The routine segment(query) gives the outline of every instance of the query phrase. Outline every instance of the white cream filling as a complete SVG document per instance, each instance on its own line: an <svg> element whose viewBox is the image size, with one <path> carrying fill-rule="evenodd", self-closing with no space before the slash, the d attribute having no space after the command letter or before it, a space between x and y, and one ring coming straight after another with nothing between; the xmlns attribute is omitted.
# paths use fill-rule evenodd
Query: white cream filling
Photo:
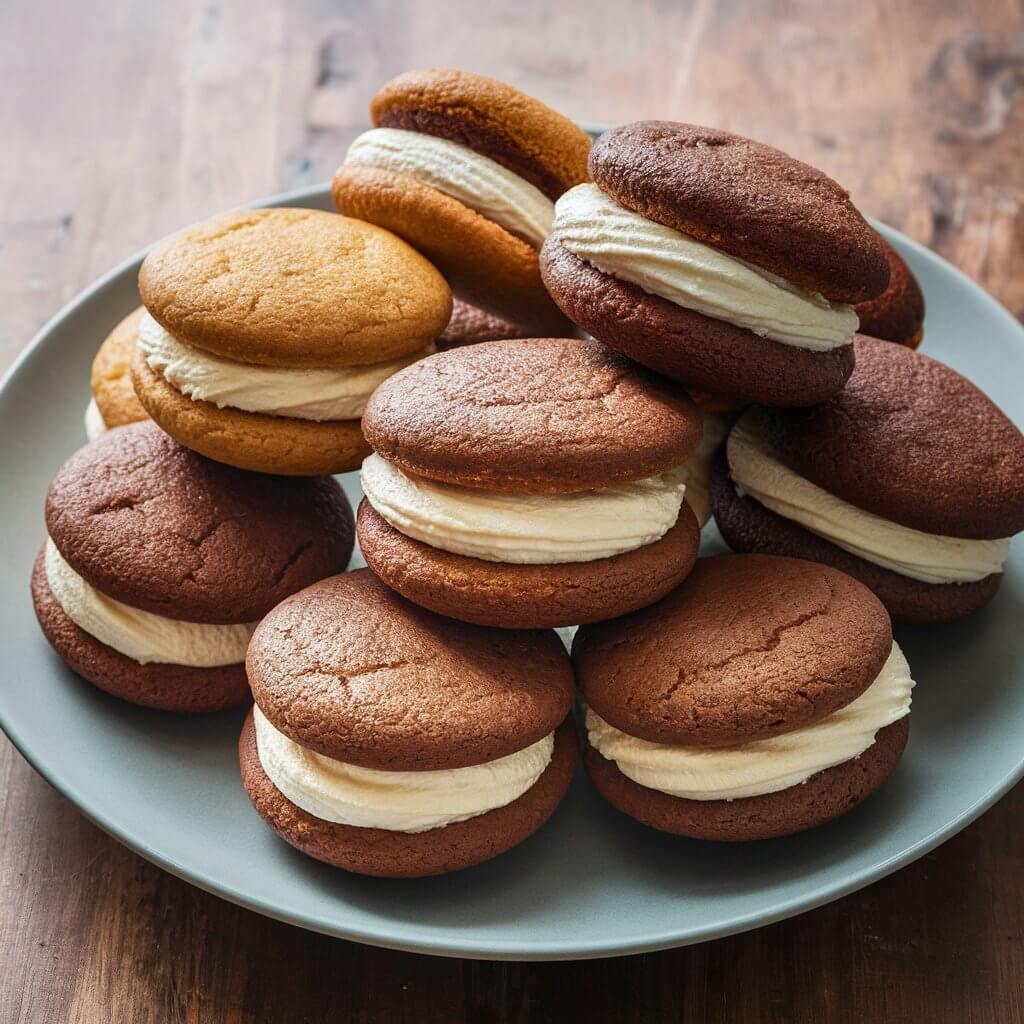
<svg viewBox="0 0 1024 1024"><path fill-rule="evenodd" d="M350 146L345 161L346 166L365 166L404 174L449 196L538 248L549 234L554 218L554 203L535 186L498 163L466 146L423 133L390 128L375 128L359 136Z"/></svg>
<svg viewBox="0 0 1024 1024"><path fill-rule="evenodd" d="M748 330L781 343L815 351L825 351L851 344L859 319L851 305L831 303L822 296L802 290L771 273L730 256L669 227L656 223L622 206L590 183L576 186L561 196L556 204L552 237L570 252L607 274L621 279L680 306Z"/></svg>
<svg viewBox="0 0 1024 1024"><path fill-rule="evenodd" d="M711 517L709 485L712 462L718 447L725 438L730 420L727 415L718 413L705 413L703 417L703 432L701 441L697 448L681 469L685 480L685 500L694 513L699 525L703 528Z"/></svg>
<svg viewBox="0 0 1024 1024"><path fill-rule="evenodd" d="M84 416L84 422L87 439L90 441L94 440L102 434L108 429L96 402L93 397L88 404Z"/></svg>
<svg viewBox="0 0 1024 1024"><path fill-rule="evenodd" d="M185 396L221 407L232 407L243 411L318 421L358 419L362 415L370 396L379 384L395 373L433 351L433 344L407 357L382 363L330 369L284 368L241 363L225 359L181 342L162 327L150 314L146 313L139 324L139 345L149 366Z"/></svg>
<svg viewBox="0 0 1024 1024"><path fill-rule="evenodd" d="M819 721L788 733L735 746L712 748L688 747L649 742L629 735L613 727L588 707L585 715L590 745L608 760L614 761L622 773L640 785L677 797L693 800L729 800L762 795L799 785L817 773L860 756L874 743L877 732L909 714L913 684L908 663L895 642L884 667L868 689L851 703Z"/></svg>
<svg viewBox="0 0 1024 1024"><path fill-rule="evenodd" d="M679 471L603 489L564 494L504 494L450 485L408 475L375 453L362 462L361 485L370 504L391 525L403 534L439 549L484 560L518 564L549 564L591 561L627 552L658 541L676 523L686 487Z"/></svg>
<svg viewBox="0 0 1024 1024"><path fill-rule="evenodd" d="M97 640L141 664L154 662L196 667L217 667L244 662L248 641L257 623L233 625L195 623L171 619L129 606L105 595L85 581L65 560L52 540L47 538L45 550L45 570L50 589L56 601L74 623Z"/></svg>
<svg viewBox="0 0 1024 1024"><path fill-rule="evenodd" d="M384 771L357 766L324 756L300 745L276 729L255 704L253 711L258 758L271 783L293 804L321 820L364 828L376 828L409 833L423 832L468 819L509 804L524 794L536 783L553 757L554 733L517 752L489 762L462 768L420 771Z"/></svg>
<svg viewBox="0 0 1024 1024"><path fill-rule="evenodd" d="M1008 555L1010 539L966 539L927 533L901 525L847 503L792 471L775 455L768 440L757 430L757 411L751 410L739 420L730 433L726 448L731 477L737 487L770 510L796 523L860 558L907 577L931 584L971 582L1002 571Z"/></svg>

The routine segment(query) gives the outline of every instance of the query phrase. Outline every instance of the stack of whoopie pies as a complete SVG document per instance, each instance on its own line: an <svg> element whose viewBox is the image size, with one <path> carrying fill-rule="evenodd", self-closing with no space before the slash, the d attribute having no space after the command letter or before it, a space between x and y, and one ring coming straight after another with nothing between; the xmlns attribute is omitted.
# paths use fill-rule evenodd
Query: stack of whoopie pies
<svg viewBox="0 0 1024 1024"><path fill-rule="evenodd" d="M1024 436L983 394L952 370L920 354L925 301L911 270L827 175L769 146L711 128L655 120L624 125L591 142L571 121L508 85L455 69L426 69L394 78L372 99L372 128L353 143L331 189L340 214L283 208L226 214L164 241L144 260L138 284L144 305L115 327L93 362L87 444L56 475L46 501L47 539L32 576L32 592L43 632L72 669L112 695L163 710L206 711L254 702L238 743L243 784L256 810L281 837L310 856L350 871L403 878L457 870L496 856L532 834L553 814L577 767L576 696L588 776L609 804L647 826L696 839L758 840L819 826L862 802L894 771L908 740L912 679L891 622L941 623L976 612L997 592L1011 536L1024 528ZM735 554L698 559L701 528L711 515ZM332 474L358 469L364 496L356 520ZM355 533L369 568L345 573ZM570 658L553 628L578 626Z"/></svg>

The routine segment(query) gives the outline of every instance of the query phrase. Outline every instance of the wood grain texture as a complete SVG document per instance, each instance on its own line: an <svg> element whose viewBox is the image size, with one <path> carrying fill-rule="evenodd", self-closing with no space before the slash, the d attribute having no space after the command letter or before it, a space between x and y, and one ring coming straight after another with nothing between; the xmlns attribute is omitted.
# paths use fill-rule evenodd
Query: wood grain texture
<svg viewBox="0 0 1024 1024"><path fill-rule="evenodd" d="M39 0L0 6L0 368L6 367L44 321L87 283L146 243L188 222L265 194L329 179L349 140L366 124L366 104L377 82L410 66L454 63L510 80L574 117L607 121L662 116L720 125L777 144L832 173L850 188L860 206L935 248L1024 318L1024 4L1019 0L885 0L810 2L519 2L488 6L475 0L365 2L176 0L95 4ZM654 1020L1007 1022L1024 1019L1024 897L1019 886L1024 790L1019 787L979 822L915 866L828 907L751 934L682 950L596 964L508 965L440 960L369 949L310 934L244 912L166 875L108 839L41 781L4 739L0 741L0 1022L76 1022L475 1021Z"/></svg>

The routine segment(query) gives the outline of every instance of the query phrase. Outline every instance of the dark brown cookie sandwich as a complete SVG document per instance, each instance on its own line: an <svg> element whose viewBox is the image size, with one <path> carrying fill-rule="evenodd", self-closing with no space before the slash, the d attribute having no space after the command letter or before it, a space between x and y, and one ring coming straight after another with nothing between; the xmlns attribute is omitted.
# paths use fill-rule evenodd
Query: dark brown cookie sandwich
<svg viewBox="0 0 1024 1024"><path fill-rule="evenodd" d="M830 567L794 559L763 556L722 556L700 560L684 584L658 603L614 621L580 627L571 653L586 706L587 770L602 795L621 811L654 828L691 837L724 840L749 840L784 835L817 826L859 804L891 774L906 744L912 680L884 608L865 586Z"/></svg>
<svg viewBox="0 0 1024 1024"><path fill-rule="evenodd" d="M687 461L701 438L700 418L692 402L677 389L596 342L567 339L532 339L487 343L440 353L396 375L373 393L362 426L375 453L363 464L362 483L366 498L357 515L360 545L369 567L407 598L441 613L470 622L518 629L560 626L612 617L659 599L686 576L697 554L698 526L684 500Z"/></svg>
<svg viewBox="0 0 1024 1024"><path fill-rule="evenodd" d="M314 475L357 469L367 449L358 424L368 396L382 379L430 351L451 313L451 294L440 273L407 244L378 227L318 210L276 208L228 213L191 228L157 246L142 263L138 283L147 311L140 321L132 374L135 391L146 412L179 442L209 457L243 469L275 474Z"/></svg>
<svg viewBox="0 0 1024 1024"><path fill-rule="evenodd" d="M488 860L524 840L548 819L566 791L576 766L576 743L570 715L575 686L569 660L557 635L549 631L506 631L454 623L406 601L364 569L321 581L285 600L259 624L248 650L247 667L256 705L241 734L239 749L243 783L257 811L283 839L312 857L356 873L407 878L451 872Z"/></svg>
<svg viewBox="0 0 1024 1024"><path fill-rule="evenodd" d="M600 136L588 159L593 184L580 184L558 199L554 226L541 254L542 274L550 293L568 317L593 336L650 367L696 389L779 406L813 405L840 390L853 368L852 338L858 323L852 304L881 295L888 281L888 266L878 238L837 183L821 172L769 146L718 130L671 122L649 121L626 125Z"/></svg>
<svg viewBox="0 0 1024 1024"><path fill-rule="evenodd" d="M877 594L897 622L940 622L962 618L986 604L998 589L1011 537L1024 528L1024 435L979 389L948 367L905 347L869 338L857 338L857 368L843 392L816 408L805 410L749 410L731 429L723 456L713 470L711 496L715 519L724 538L735 550L793 555L828 563L858 578Z"/></svg>
<svg viewBox="0 0 1024 1024"><path fill-rule="evenodd" d="M920 286L909 267L892 245L879 235L889 265L890 273L888 286L883 293L875 298L856 304L855 309L859 319L859 333L898 343L914 349L920 346L924 334L925 300Z"/></svg>
<svg viewBox="0 0 1024 1024"><path fill-rule="evenodd" d="M537 331L529 324L496 314L455 297L451 318L445 330L437 340L436 347L440 351L491 341L534 337ZM574 336L574 329L568 321L564 321L564 336Z"/></svg>
<svg viewBox="0 0 1024 1024"><path fill-rule="evenodd" d="M453 69L435 68L407 72L385 84L370 104L374 128L354 141L332 184L335 203L343 213L390 229L427 256L445 275L455 292L471 303L532 327L532 333L563 334L568 326L541 283L537 256L554 217L554 202L564 191L587 179L586 162L591 140L573 122L509 85L472 73Z"/></svg>
<svg viewBox="0 0 1024 1024"><path fill-rule="evenodd" d="M245 651L254 623L283 598L310 583L345 569L354 543L352 512L338 484L329 478L282 479L240 471L212 462L177 444L150 421L106 433L71 457L52 481L46 500L47 540L36 562L32 579L33 600L44 634L72 669L103 690L131 702L173 711L209 711L245 703L249 696L244 669Z"/></svg>

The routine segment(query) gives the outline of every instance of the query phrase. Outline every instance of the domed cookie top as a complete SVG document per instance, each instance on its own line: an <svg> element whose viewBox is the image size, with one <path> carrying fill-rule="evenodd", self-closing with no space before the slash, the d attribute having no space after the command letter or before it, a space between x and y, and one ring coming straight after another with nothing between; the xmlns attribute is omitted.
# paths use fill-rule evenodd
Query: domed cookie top
<svg viewBox="0 0 1024 1024"><path fill-rule="evenodd" d="M451 312L450 290L437 270L408 244L384 229L325 211L284 208L227 213L189 229L160 244L144 259L138 283L146 307L165 329L186 343L238 361L290 367L331 367L383 362L420 350L442 332Z"/></svg>
<svg viewBox="0 0 1024 1024"><path fill-rule="evenodd" d="M859 330L862 334L900 343L915 348L921 343L925 313L925 300L919 284L908 266L899 254L881 234L879 238L888 262L890 271L889 284L885 291L875 298L857 304L855 308L860 321Z"/></svg>
<svg viewBox="0 0 1024 1024"><path fill-rule="evenodd" d="M454 141L483 154L534 185L553 200L570 187L587 179L587 157L591 140L574 122L511 86L488 77L456 69L434 68L409 71L389 81L378 91L370 107L374 125L416 131Z"/></svg>
<svg viewBox="0 0 1024 1024"><path fill-rule="evenodd" d="M407 472L445 482L506 492L553 493L586 490L656 475L684 463L701 438L700 416L690 399L665 381L596 342L549 338L491 342L439 353L397 373L375 391L364 415L363 429L369 443L381 456Z"/></svg>
<svg viewBox="0 0 1024 1024"><path fill-rule="evenodd" d="M774 450L788 467L833 495L877 515L924 532L973 539L1010 537L1024 528L1024 435L983 392L949 367L906 347L860 336L855 340L856 366L844 390L821 405L808 409L765 412L765 421Z"/></svg>
<svg viewBox="0 0 1024 1024"><path fill-rule="evenodd" d="M630 735L654 742L692 746L725 746L781 734L819 720L855 699L874 681L890 653L893 641L889 617L879 601L865 586L832 568L801 560L755 555L731 555L700 559L685 583L658 603L613 621L580 627L571 651L583 697L601 718Z"/></svg>
<svg viewBox="0 0 1024 1024"><path fill-rule="evenodd" d="M506 630L456 623L410 603L386 587L367 569L328 578L285 600L258 626L248 650L247 671L257 704L272 724L302 746L345 762L382 770L432 770L481 764L521 750L552 732L569 713L575 691L569 658L555 632Z"/></svg>
<svg viewBox="0 0 1024 1024"><path fill-rule="evenodd" d="M46 501L46 521L49 534L72 569L109 597L168 618L210 623L250 622L261 617L286 595L318 579L343 570L352 552L354 531L352 512L338 484L330 478L281 478L241 471L210 461L177 444L149 420L112 431L76 452L61 468L50 485Z"/></svg>
<svg viewBox="0 0 1024 1024"><path fill-rule="evenodd" d="M641 121L616 128L599 137L591 152L588 167L595 183L619 203L649 219L671 227L713 247L777 275L807 291L817 292L834 302L856 303L879 295L887 287L888 265L877 235L851 203L847 191L822 172L774 148L724 131L668 121Z"/></svg>

